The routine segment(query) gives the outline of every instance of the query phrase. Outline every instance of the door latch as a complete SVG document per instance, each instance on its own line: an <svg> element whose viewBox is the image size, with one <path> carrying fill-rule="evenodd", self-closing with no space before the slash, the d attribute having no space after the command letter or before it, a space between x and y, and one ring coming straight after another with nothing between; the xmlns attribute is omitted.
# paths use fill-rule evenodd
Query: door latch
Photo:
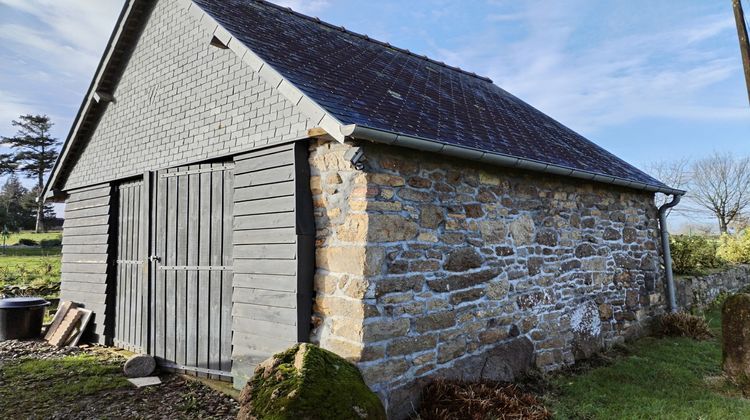
<svg viewBox="0 0 750 420"><path fill-rule="evenodd" d="M159 256L153 255L149 257L149 261L153 263L154 262L160 262L161 260L161 258Z"/></svg>

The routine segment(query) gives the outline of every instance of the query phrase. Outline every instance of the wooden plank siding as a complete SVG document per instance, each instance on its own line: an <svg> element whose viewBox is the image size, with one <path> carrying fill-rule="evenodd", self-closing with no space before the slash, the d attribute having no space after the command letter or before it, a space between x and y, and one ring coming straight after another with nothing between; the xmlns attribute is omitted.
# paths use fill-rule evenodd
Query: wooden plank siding
<svg viewBox="0 0 750 420"><path fill-rule="evenodd" d="M61 299L72 301L94 312L91 329L92 335L91 340L101 344L108 344L112 336L111 328L108 324L113 315L114 308L112 302L114 294L113 285L109 280L115 234L112 222L116 205L111 185L104 184L70 191L66 203L66 215L63 227L63 237L61 277Z"/></svg>
<svg viewBox="0 0 750 420"><path fill-rule="evenodd" d="M229 379L232 365L231 340L232 249L233 173L234 163L230 161L198 164L158 171L154 184L153 227L152 248L157 259L152 263L152 305L151 352L162 366L169 369L215 379Z"/></svg>
<svg viewBox="0 0 750 420"><path fill-rule="evenodd" d="M144 352L146 347L145 337L147 329L146 321L148 314L146 299L148 295L144 266L147 262L144 253L144 209L147 205L142 179L120 183L116 186L117 206L117 230L115 272L115 290L114 333L113 342L115 346L139 353Z"/></svg>
<svg viewBox="0 0 750 420"><path fill-rule="evenodd" d="M233 362L232 371L235 387L241 387L252 374L256 365L273 354L299 342L308 342L311 316L314 239L314 225L310 192L306 142L299 142L252 152L235 157L233 257L234 277L232 300L233 330Z"/></svg>

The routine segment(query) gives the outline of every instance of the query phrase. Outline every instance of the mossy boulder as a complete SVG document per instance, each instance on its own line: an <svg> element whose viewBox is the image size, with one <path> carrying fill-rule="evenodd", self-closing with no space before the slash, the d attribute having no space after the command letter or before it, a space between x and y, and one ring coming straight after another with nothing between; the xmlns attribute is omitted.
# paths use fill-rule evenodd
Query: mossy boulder
<svg viewBox="0 0 750 420"><path fill-rule="evenodd" d="M722 309L722 335L723 369L725 373L739 383L746 384L750 378L750 294L741 293L733 295L726 299Z"/></svg>
<svg viewBox="0 0 750 420"><path fill-rule="evenodd" d="M256 369L253 377L242 391L238 419L242 420L259 419L292 419L296 420L315 419L386 419L385 411L378 397L367 387L357 367L333 353L310 344L298 344L285 351L276 355L260 364Z"/></svg>

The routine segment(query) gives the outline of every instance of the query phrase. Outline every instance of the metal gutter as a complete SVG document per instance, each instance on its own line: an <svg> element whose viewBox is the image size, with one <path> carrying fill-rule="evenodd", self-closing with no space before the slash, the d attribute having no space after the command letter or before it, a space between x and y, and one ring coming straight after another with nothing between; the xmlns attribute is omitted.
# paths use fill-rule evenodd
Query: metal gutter
<svg viewBox="0 0 750 420"><path fill-rule="evenodd" d="M676 294L672 266L671 249L667 224L667 211L680 203L682 195L680 194L674 194L673 198L670 202L666 203L659 208L659 220L661 235L662 247L666 280L668 305L670 312L674 313L678 311L676 300Z"/></svg>
<svg viewBox="0 0 750 420"><path fill-rule="evenodd" d="M452 145L428 139L415 137L382 130L375 129L353 124L341 127L341 132L344 136L388 145L392 145L441 154L462 159L472 160L497 166L522 169L543 173L580 179L650 192L679 196L684 195L685 191L664 186L654 185L628 180L623 178L595 173L529 159L514 157L509 155L484 151L474 148Z"/></svg>

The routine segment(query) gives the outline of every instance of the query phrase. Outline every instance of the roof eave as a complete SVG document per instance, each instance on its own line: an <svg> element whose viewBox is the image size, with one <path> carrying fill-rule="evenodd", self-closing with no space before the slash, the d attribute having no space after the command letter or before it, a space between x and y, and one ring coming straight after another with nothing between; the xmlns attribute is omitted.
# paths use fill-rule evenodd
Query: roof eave
<svg viewBox="0 0 750 420"><path fill-rule="evenodd" d="M667 186L647 184L626 179L547 163L530 159L516 157L499 153L490 152L463 146L452 145L429 139L416 137L353 124L342 127L341 131L344 136L388 145L392 145L441 154L453 157L481 162L500 167L522 169L542 173L580 179L654 193L658 192L669 195L684 195L686 191L673 188Z"/></svg>

